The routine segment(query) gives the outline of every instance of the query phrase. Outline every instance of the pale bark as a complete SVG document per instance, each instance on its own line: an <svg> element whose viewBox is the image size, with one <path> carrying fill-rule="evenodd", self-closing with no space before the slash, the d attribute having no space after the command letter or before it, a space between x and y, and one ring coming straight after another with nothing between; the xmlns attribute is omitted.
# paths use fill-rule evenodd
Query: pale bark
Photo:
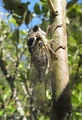
<svg viewBox="0 0 82 120"><path fill-rule="evenodd" d="M70 96L69 81L68 63L68 61L67 47L67 43L66 26L66 0L52 0L54 6L57 11L58 9L58 14L56 17L52 11L51 12L51 24L53 24L53 27L51 29L51 38L58 42L61 46L65 46L65 49L59 48L56 52L56 53L58 56L58 57L56 60L53 54L51 55L52 57L52 78L53 84L52 84L53 89L52 90L53 94L52 101L52 115L51 120L68 120L70 119L71 109L71 100ZM52 48L55 51L58 46L57 44L53 43ZM61 27L59 27L53 32L55 33L52 33L55 27L61 24Z"/></svg>

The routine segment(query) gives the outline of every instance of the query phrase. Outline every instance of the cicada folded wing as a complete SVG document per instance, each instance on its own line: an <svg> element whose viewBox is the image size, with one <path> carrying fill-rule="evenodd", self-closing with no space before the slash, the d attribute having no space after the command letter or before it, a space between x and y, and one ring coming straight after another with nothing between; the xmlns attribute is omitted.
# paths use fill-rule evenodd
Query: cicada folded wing
<svg viewBox="0 0 82 120"><path fill-rule="evenodd" d="M48 73L49 63L49 55L47 50L44 44L41 40L39 40L36 46L31 55L32 61L32 62L38 73L39 79L41 81L46 77L44 76Z"/></svg>
<svg viewBox="0 0 82 120"><path fill-rule="evenodd" d="M40 105L41 102L41 106L45 103L46 91L51 90L50 85L51 87L50 83L51 85L50 77L50 73L49 69L50 65L50 56L49 51L46 44L47 44L47 39L45 35L45 32L41 30L38 26L36 26L30 30L28 36L28 42L27 40L28 49L31 55L31 60L30 73L29 78L31 81L32 87L33 85L33 90L36 100L38 100ZM41 81L43 82L40 82Z"/></svg>

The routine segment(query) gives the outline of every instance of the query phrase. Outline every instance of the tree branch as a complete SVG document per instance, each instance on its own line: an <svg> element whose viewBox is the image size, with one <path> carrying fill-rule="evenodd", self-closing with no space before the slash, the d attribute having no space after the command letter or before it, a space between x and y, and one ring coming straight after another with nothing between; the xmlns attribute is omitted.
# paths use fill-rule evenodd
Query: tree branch
<svg viewBox="0 0 82 120"><path fill-rule="evenodd" d="M55 49L57 49L56 53L58 57L58 59L54 59L54 55L52 53L51 55L52 59L51 63L52 61L52 65L51 78L53 83L52 84L53 86L52 91L53 89L52 94L52 115L51 120L68 120L70 119L71 111L71 101L69 85L69 81L68 64L67 48L67 44L66 27L66 21L65 23L66 15L66 0L58 0L60 1L56 0L52 0L56 10L58 10L58 14L57 16L53 15L52 10L51 13L50 21L52 26L53 24L53 27L51 27L51 39L55 39L55 41L56 41L60 44L62 45L60 46L65 46L65 49L59 48L58 50L57 48L57 44L53 43L52 46L52 48L55 52ZM62 27L58 27L54 32L53 34L54 27L55 25L55 27L59 25L60 25L61 23Z"/></svg>
<svg viewBox="0 0 82 120"><path fill-rule="evenodd" d="M48 3L53 13L53 14L57 15L58 11L54 8L54 6L52 2L52 0L48 0Z"/></svg>
<svg viewBox="0 0 82 120"><path fill-rule="evenodd" d="M27 118L25 116L24 111L22 107L21 102L19 100L17 92L17 89L16 89L14 84L15 76L13 76L9 75L6 68L5 63L3 60L1 54L0 57L0 66L3 73L6 78L6 79L9 84L12 91L13 96L17 106L17 109L19 113L22 118L22 120L27 120Z"/></svg>

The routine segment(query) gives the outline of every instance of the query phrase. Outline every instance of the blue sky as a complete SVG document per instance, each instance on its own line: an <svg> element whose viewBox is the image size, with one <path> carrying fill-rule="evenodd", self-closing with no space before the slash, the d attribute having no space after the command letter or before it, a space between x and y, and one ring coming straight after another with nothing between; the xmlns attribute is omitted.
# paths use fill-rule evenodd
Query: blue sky
<svg viewBox="0 0 82 120"><path fill-rule="evenodd" d="M29 6L29 10L32 11L33 11L33 8L35 3L41 1L39 0L22 0L20 1L25 2L29 1L30 2ZM40 23L41 22L39 18L34 18L32 22L33 23L30 23L29 27L31 28L32 27L38 23ZM5 12L7 11L1 6L3 6L2 1L3 0L0 0L0 12L6 13ZM25 25L24 24L19 28L22 29L27 29Z"/></svg>

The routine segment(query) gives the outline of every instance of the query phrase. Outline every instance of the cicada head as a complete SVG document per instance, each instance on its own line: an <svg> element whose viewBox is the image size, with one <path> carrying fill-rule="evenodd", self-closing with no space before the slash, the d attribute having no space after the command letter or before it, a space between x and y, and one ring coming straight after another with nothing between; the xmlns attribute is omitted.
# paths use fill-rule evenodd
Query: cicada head
<svg viewBox="0 0 82 120"><path fill-rule="evenodd" d="M37 37L38 35L38 29L39 27L37 25L33 27L28 33L28 37L27 44L29 52L31 53L36 45L38 41Z"/></svg>

